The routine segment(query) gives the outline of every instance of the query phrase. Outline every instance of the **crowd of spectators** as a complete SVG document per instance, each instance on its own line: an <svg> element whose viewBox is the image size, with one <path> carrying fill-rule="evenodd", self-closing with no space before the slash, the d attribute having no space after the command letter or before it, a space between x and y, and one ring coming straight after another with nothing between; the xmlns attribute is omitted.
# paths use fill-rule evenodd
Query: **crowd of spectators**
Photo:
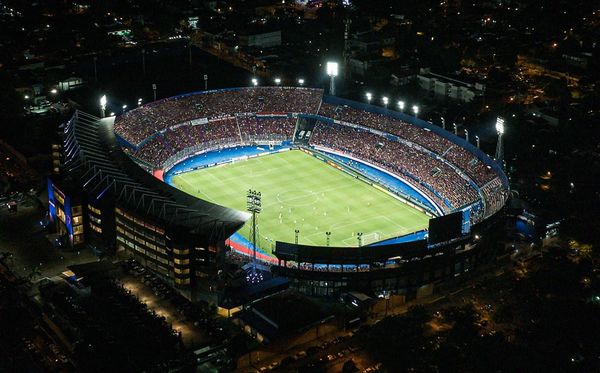
<svg viewBox="0 0 600 373"><path fill-rule="evenodd" d="M253 115L249 116L238 116L237 119L241 134L244 141L268 140L272 139L283 140L289 140L293 138L296 122L296 118L280 117L257 117Z"/></svg>
<svg viewBox="0 0 600 373"><path fill-rule="evenodd" d="M186 124L168 129L162 133L160 132L132 153L135 157L159 168L168 158L182 150L199 144L212 142L217 140L230 139L234 142L239 141L239 133L235 118L224 118L194 125Z"/></svg>
<svg viewBox="0 0 600 373"><path fill-rule="evenodd" d="M505 202L508 197L508 190L504 186L500 178L496 177L490 181L484 186L480 189L484 197L486 205L486 210L488 213L497 211L501 209Z"/></svg>
<svg viewBox="0 0 600 373"><path fill-rule="evenodd" d="M459 168L464 172L480 187L484 185L497 176L496 172L476 157L476 156L460 146L455 145L444 154L444 158Z"/></svg>
<svg viewBox="0 0 600 373"><path fill-rule="evenodd" d="M295 87L257 87L234 90L214 91L209 92L169 98L145 105L125 113L115 120L115 131L123 138L135 146L155 133L180 124L201 118L216 118L245 113L303 113L316 114L320 106L323 91L318 89Z"/></svg>
<svg viewBox="0 0 600 373"><path fill-rule="evenodd" d="M463 206L478 200L478 194L474 188L452 168L440 160L404 143L392 140L367 131L339 124L317 124L309 143L341 151L379 166L391 172L407 176L407 180L424 192L439 205L449 210ZM448 201L451 205L450 207L444 200Z"/></svg>
<svg viewBox="0 0 600 373"><path fill-rule="evenodd" d="M497 175L490 169L479 159L474 154L429 130L410 124L398 119L380 114L368 112L345 106L338 106L326 103L322 103L319 114L333 119L377 129L377 130L398 136L411 142L420 145L429 150L443 157L464 171L477 185L482 186Z"/></svg>
<svg viewBox="0 0 600 373"><path fill-rule="evenodd" d="M129 150L128 152L137 158L156 167L160 167L168 159L182 150L204 144L219 142L226 142L233 146L251 141L264 140L282 141L292 139L295 126L295 119L286 117L258 117L251 115L243 116L217 119L202 123L192 125L188 124L179 125L158 133L133 152Z"/></svg>

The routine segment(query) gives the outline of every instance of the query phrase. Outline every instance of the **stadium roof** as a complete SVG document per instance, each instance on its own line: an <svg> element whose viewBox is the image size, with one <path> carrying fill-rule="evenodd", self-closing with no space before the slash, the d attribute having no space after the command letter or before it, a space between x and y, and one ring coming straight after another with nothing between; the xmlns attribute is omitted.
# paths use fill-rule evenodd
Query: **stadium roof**
<svg viewBox="0 0 600 373"><path fill-rule="evenodd" d="M417 241L395 244L377 246L347 247L324 247L292 244L278 241L274 253L277 258L282 260L308 263L331 264L364 264L382 261L397 257L408 258L419 255L430 254L435 254L437 251L425 250L427 247L427 240L417 240Z"/></svg>
<svg viewBox="0 0 600 373"><path fill-rule="evenodd" d="M163 225L167 229L198 235L212 242L226 239L241 227L250 216L248 213L228 208L195 198L157 179L144 170L125 154L117 142L114 132L114 117L101 119L77 110L65 128L64 150L66 159L65 168L71 173L77 173L80 177L84 189L90 197L99 200L107 193L112 195L118 205L143 216L148 216L150 220Z"/></svg>

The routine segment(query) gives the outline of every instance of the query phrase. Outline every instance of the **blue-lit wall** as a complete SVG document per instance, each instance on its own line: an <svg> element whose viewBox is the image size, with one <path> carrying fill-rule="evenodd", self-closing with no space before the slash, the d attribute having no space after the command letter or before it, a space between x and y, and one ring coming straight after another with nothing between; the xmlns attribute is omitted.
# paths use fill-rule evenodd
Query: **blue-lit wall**
<svg viewBox="0 0 600 373"><path fill-rule="evenodd" d="M53 187L53 183L52 181L49 177L47 180L47 187L49 206L49 214L50 218L53 223L56 223L57 218L56 213L56 202L54 196Z"/></svg>

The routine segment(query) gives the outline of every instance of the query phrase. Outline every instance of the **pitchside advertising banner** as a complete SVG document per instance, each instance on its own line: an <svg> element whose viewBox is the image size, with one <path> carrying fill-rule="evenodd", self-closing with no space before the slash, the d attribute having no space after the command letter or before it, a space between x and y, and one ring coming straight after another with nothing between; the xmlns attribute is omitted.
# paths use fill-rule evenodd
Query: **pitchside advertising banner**
<svg viewBox="0 0 600 373"><path fill-rule="evenodd" d="M313 118L299 117L297 122L296 129L294 136L294 144L307 146L314 129L316 125L317 120Z"/></svg>

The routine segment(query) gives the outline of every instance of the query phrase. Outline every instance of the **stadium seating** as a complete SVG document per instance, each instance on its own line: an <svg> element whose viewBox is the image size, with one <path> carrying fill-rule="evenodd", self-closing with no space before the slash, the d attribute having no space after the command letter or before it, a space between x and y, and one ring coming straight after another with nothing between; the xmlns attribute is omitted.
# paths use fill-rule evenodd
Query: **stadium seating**
<svg viewBox="0 0 600 373"><path fill-rule="evenodd" d="M115 131L124 139L134 145L138 145L145 139L158 132L174 126L200 118L216 118L245 113L303 113L316 114L320 105L323 91L319 89L297 88L259 87L257 88L244 88L237 90L225 90L174 97L147 104L119 116L115 121Z"/></svg>
<svg viewBox="0 0 600 373"><path fill-rule="evenodd" d="M441 206L450 211L452 207L457 208L476 201L478 197L477 191L453 169L443 162L423 152L399 142L359 129L337 124L317 124L310 141L311 145L318 145L343 152L381 167L393 173L401 174L418 189L423 191ZM448 206L444 199L450 202L452 206Z"/></svg>
<svg viewBox="0 0 600 373"><path fill-rule="evenodd" d="M323 103L318 114L346 122L361 125L399 136L409 141L422 146L441 156L457 166L467 174L478 186L482 186L497 175L491 170L478 158L463 148L440 136L432 132L405 122L398 119L379 114L367 112L345 106L339 106Z"/></svg>
<svg viewBox="0 0 600 373"><path fill-rule="evenodd" d="M337 124L318 122L309 144L326 147L367 161L399 176L425 194L439 206L448 211L474 203L483 198L487 212L496 211L505 203L507 190L499 174L476 155L435 132L392 117L347 106L341 106L322 102L323 91L319 89L277 87L256 87L206 92L174 97L151 103L130 111L115 120L115 132L134 147L125 150L152 168L160 168L167 164L172 164L186 151L191 154L205 149L259 142L279 142L293 139L296 122L295 113L316 114L336 120Z"/></svg>
<svg viewBox="0 0 600 373"><path fill-rule="evenodd" d="M292 118L282 117L257 117L253 115L251 116L241 116L237 117L238 123L243 140L247 142L258 141L280 140L280 141L292 139L295 127L296 120Z"/></svg>

